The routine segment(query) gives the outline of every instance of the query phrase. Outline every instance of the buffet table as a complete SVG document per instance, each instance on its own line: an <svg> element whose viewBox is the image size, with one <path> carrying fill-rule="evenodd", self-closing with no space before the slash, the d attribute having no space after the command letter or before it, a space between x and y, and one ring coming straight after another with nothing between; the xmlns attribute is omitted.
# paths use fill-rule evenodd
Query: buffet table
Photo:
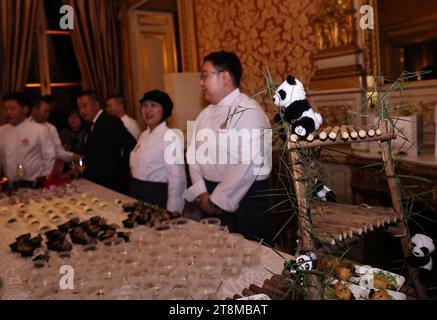
<svg viewBox="0 0 437 320"><path fill-rule="evenodd" d="M40 227L45 224L52 229L68 220L64 215L59 214L62 221L53 222L37 209L42 206L32 201L28 204L29 211L26 218L32 219L36 218L39 223L36 228L31 228L32 224L23 222L23 218L16 217L16 212L19 208L18 204L12 205L8 202L8 198L2 198L0 202L0 209L10 208L10 215L0 216L0 278L3 282L3 286L0 290L0 299L39 299L39 296L35 296L29 285L29 273L39 272L30 258L23 258L19 254L11 252L9 245L20 235L31 232L33 237L37 235ZM89 181L81 179L74 182L75 193L66 195L58 200L67 203L68 197L85 198L101 203L91 214L98 215L104 218L110 223L118 224L122 231L131 232L131 237L139 232L137 228L129 229L124 228L122 221L127 217L120 204L134 202L135 200L95 184ZM216 293L216 298L223 299L233 296L252 284L262 286L264 280L270 278L273 273L280 273L283 267L283 259L272 250L264 246L260 246L261 254L260 262L255 265L244 266L238 275L224 277ZM18 224L12 227L7 223L12 217L18 218ZM81 214L78 218L82 219L89 219L92 215ZM82 250L79 245L74 244L72 252ZM55 299L63 296L57 295L53 297L44 295L44 299ZM58 254L55 252L50 252L50 256ZM107 250L102 244L101 250ZM49 201L56 201L56 198ZM33 213L33 217L28 215ZM87 296L92 300L92 296Z"/></svg>

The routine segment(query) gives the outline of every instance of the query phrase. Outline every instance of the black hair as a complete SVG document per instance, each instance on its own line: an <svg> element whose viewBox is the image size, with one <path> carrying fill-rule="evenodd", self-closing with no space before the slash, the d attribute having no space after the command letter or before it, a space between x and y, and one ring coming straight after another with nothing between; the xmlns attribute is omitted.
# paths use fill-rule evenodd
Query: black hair
<svg viewBox="0 0 437 320"><path fill-rule="evenodd" d="M106 101L109 101L111 99L115 99L118 103L122 105L125 110L126 110L126 100L124 96L120 94L113 94L115 95L111 95Z"/></svg>
<svg viewBox="0 0 437 320"><path fill-rule="evenodd" d="M52 104L54 101L53 96L51 95L45 95L40 98L41 101L46 103L48 104Z"/></svg>
<svg viewBox="0 0 437 320"><path fill-rule="evenodd" d="M85 96L87 96L99 102L100 102L99 96L97 94L94 90L82 90L77 97L78 98Z"/></svg>
<svg viewBox="0 0 437 320"><path fill-rule="evenodd" d="M30 103L29 102L29 107L31 110L39 108L42 102L44 102L49 103L42 99L44 98L41 97L36 98L32 99Z"/></svg>
<svg viewBox="0 0 437 320"><path fill-rule="evenodd" d="M239 57L235 53L222 50L222 51L213 52L205 56L203 59L204 62L210 61L216 69L218 71L228 71L232 78L235 87L239 87L241 80L243 72L241 63Z"/></svg>
<svg viewBox="0 0 437 320"><path fill-rule="evenodd" d="M140 104L147 100L152 101L159 103L162 107L164 112L163 113L163 117L161 120L161 122L170 117L172 112L173 106L173 102L170 97L167 93L160 90L154 90L146 92L140 100Z"/></svg>
<svg viewBox="0 0 437 320"><path fill-rule="evenodd" d="M26 95L22 92L20 92L16 91L18 92L13 92L5 95L2 97L2 101L15 101L20 105L24 107L29 105L29 102Z"/></svg>

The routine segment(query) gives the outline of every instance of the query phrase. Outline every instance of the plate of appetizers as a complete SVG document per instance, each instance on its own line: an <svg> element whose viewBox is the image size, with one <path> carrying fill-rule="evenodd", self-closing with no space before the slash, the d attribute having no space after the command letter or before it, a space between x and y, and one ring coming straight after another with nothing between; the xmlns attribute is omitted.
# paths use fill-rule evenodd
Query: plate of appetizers
<svg viewBox="0 0 437 320"><path fill-rule="evenodd" d="M359 276L351 276L350 281L354 283L369 289L383 289L388 290L397 291L401 288L405 281L405 278L402 276L388 271L377 268L365 268L358 266L355 270L359 269Z"/></svg>
<svg viewBox="0 0 437 320"><path fill-rule="evenodd" d="M348 282L343 281L336 279L334 279L325 287L324 298L328 300L406 300L406 295L400 292L390 290L382 289L369 289L365 287Z"/></svg>

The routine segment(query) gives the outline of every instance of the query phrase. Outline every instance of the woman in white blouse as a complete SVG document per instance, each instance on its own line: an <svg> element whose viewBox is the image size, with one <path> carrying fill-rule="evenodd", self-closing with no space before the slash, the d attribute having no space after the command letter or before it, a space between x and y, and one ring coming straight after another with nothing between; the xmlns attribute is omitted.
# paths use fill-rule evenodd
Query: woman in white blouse
<svg viewBox="0 0 437 320"><path fill-rule="evenodd" d="M130 183L129 192L132 197L154 204L161 206L171 212L182 212L184 207L184 200L183 195L186 188L186 180L185 167L182 160L181 164L169 164L168 159L164 160L165 149L169 146L169 142L165 141L164 137L169 129L165 120L170 116L173 108L173 103L169 96L164 92L158 90L154 90L145 93L143 97L140 101L141 107L141 114L147 129L141 134L135 147L130 155L130 165L132 176ZM183 146L181 141L173 133L172 137L176 137L176 143L180 144L183 153Z"/></svg>

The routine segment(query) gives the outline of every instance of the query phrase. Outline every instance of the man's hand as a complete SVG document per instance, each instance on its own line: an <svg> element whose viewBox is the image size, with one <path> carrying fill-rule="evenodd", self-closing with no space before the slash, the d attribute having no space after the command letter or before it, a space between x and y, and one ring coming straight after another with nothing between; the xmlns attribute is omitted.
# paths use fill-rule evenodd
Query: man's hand
<svg viewBox="0 0 437 320"><path fill-rule="evenodd" d="M204 212L208 215L215 215L217 212L217 208L214 208L210 206L210 200L209 202L210 197L209 193L205 192L206 193L202 193L199 197L200 202L200 206L203 212Z"/></svg>

